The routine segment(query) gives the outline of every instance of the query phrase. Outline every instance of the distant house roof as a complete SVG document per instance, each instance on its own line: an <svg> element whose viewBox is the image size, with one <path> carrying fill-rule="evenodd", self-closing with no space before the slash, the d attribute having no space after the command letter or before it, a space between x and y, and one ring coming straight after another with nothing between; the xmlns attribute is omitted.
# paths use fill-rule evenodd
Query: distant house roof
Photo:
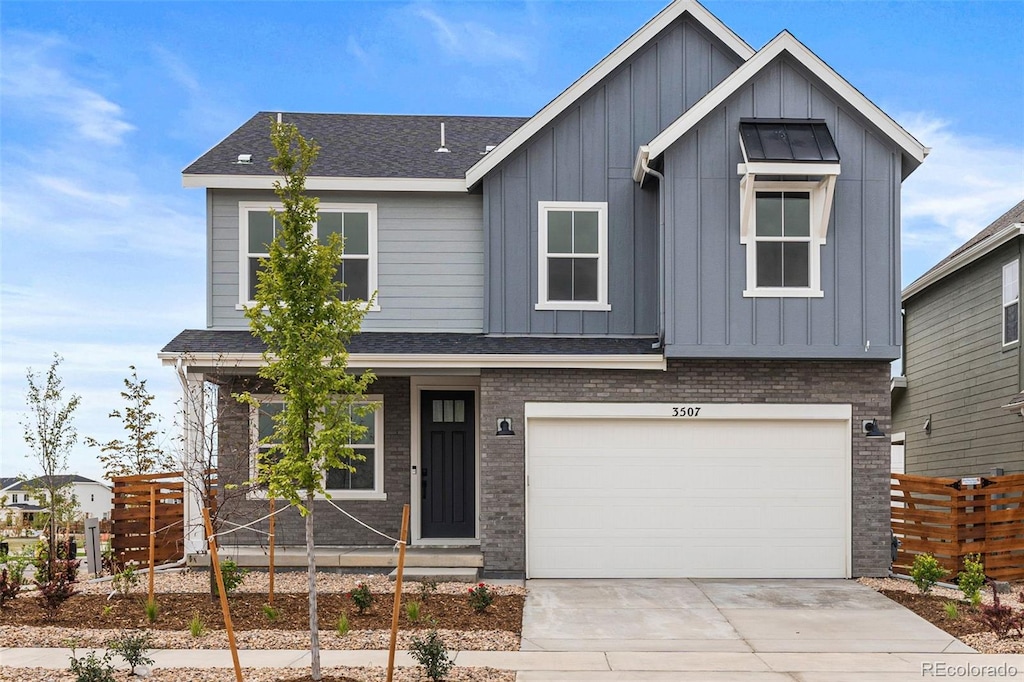
<svg viewBox="0 0 1024 682"><path fill-rule="evenodd" d="M100 485L105 485L101 482L75 474L65 474L52 477L57 486L62 486L71 483L94 483ZM45 481L50 480L50 477L37 477L30 479L21 479L17 478L9 479L2 479L5 481L11 480L15 483L6 486L2 489L21 489L27 487L38 487Z"/></svg>
<svg viewBox="0 0 1024 682"><path fill-rule="evenodd" d="M1021 234L1024 229L1024 199L947 256L903 290L902 297L904 301L917 294L933 284Z"/></svg>
<svg viewBox="0 0 1024 682"><path fill-rule="evenodd" d="M319 143L320 151L307 184L311 188L318 188L317 178L408 179L458 180L463 193L465 172L483 157L489 148L498 144L529 119L518 117L442 116L298 113L282 113L282 122L295 124L303 136ZM182 171L186 186L224 186L225 176L247 179L254 188L264 181L268 190L277 175L270 167L269 159L276 154L269 138L271 121L279 115L274 112L260 112ZM440 151L442 123L444 127L444 151ZM249 162L239 162L240 155L249 155Z"/></svg>
<svg viewBox="0 0 1024 682"><path fill-rule="evenodd" d="M5 490L19 483L19 479L16 477L0 477L0 491Z"/></svg>

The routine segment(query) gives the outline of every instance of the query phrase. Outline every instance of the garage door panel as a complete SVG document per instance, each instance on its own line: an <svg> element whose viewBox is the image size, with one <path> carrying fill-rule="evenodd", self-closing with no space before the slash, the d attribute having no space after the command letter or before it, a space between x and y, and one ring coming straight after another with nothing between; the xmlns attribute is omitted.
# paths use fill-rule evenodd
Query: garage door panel
<svg viewBox="0 0 1024 682"><path fill-rule="evenodd" d="M685 422L658 420L539 419L528 422L528 560L530 577L845 577L848 560L848 422L804 421Z"/></svg>

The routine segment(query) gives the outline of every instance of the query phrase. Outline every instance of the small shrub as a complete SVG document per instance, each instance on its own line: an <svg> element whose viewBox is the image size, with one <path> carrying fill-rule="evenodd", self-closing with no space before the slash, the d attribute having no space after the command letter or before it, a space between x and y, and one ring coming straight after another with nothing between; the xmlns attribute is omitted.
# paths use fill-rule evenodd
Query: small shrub
<svg viewBox="0 0 1024 682"><path fill-rule="evenodd" d="M262 608L264 614L268 621L272 623L277 621L280 615L279 609L270 604L265 604Z"/></svg>
<svg viewBox="0 0 1024 682"><path fill-rule="evenodd" d="M4 568L0 573L0 608L3 607L6 601L13 599L20 593L21 585L21 576L13 573L8 568Z"/></svg>
<svg viewBox="0 0 1024 682"><path fill-rule="evenodd" d="M140 577L133 564L127 564L121 571L115 574L112 580L112 586L115 592L124 597L128 595L140 582Z"/></svg>
<svg viewBox="0 0 1024 682"><path fill-rule="evenodd" d="M192 637L197 638L202 636L206 630L205 625L198 611L194 611L189 623L189 631Z"/></svg>
<svg viewBox="0 0 1024 682"><path fill-rule="evenodd" d="M432 596L436 593L438 586L438 581L428 578L420 581L420 597L422 602L427 602L431 596Z"/></svg>
<svg viewBox="0 0 1024 682"><path fill-rule="evenodd" d="M428 678L434 682L439 682L444 680L454 665L453 661L449 658L447 648L443 640L436 630L431 630L424 639L415 636L411 639L410 650L411 656L423 667Z"/></svg>
<svg viewBox="0 0 1024 682"><path fill-rule="evenodd" d="M993 583L993 605L982 604L976 618L1000 639L1007 637L1011 630L1016 630L1019 636L1024 636L1024 611L1019 611L1000 603L998 592Z"/></svg>
<svg viewBox="0 0 1024 682"><path fill-rule="evenodd" d="M946 618L953 620L957 620L960 616L958 608L955 602L949 601L951 602L946 602L943 606L943 608Z"/></svg>
<svg viewBox="0 0 1024 682"><path fill-rule="evenodd" d="M130 667L133 675L137 666L144 665L152 665L154 661L147 655L151 642L150 633L143 631L123 631L118 637L111 641L109 648L122 658Z"/></svg>
<svg viewBox="0 0 1024 682"><path fill-rule="evenodd" d="M102 609L102 617L109 617L113 612L113 605L105 605Z"/></svg>
<svg viewBox="0 0 1024 682"><path fill-rule="evenodd" d="M373 605L374 598L368 587L364 583L359 583L356 588L350 592L350 597L358 610L359 614L362 614Z"/></svg>
<svg viewBox="0 0 1024 682"><path fill-rule="evenodd" d="M421 608L421 604L416 601L409 601L406 605L406 612L408 620L414 623L419 621Z"/></svg>
<svg viewBox="0 0 1024 682"><path fill-rule="evenodd" d="M220 562L220 570L225 590L229 594L239 587L248 573L247 569L239 567L235 561L231 559L226 559Z"/></svg>
<svg viewBox="0 0 1024 682"><path fill-rule="evenodd" d="M469 589L469 602L472 608L478 613L484 612L493 602L493 596L485 583L481 582L475 587Z"/></svg>
<svg viewBox="0 0 1024 682"><path fill-rule="evenodd" d="M958 585L963 594L965 599L975 606L980 603L981 596L980 591L986 581L984 566L978 554L971 554L964 558L964 570L959 573L958 578Z"/></svg>
<svg viewBox="0 0 1024 682"><path fill-rule="evenodd" d="M941 566L935 558L929 554L920 554L915 557L911 572L911 576L920 593L925 594L938 582L947 576L949 572Z"/></svg>
<svg viewBox="0 0 1024 682"><path fill-rule="evenodd" d="M343 637L348 634L350 627L349 621L346 614L342 613L337 620L335 628L338 635Z"/></svg>
<svg viewBox="0 0 1024 682"><path fill-rule="evenodd" d="M69 581L66 573L58 572L53 579L44 582L36 581L38 597L41 601L47 620L53 620L57 617L59 610L68 599L75 594L74 582Z"/></svg>
<svg viewBox="0 0 1024 682"><path fill-rule="evenodd" d="M154 599L150 599L145 602L144 608L147 621L151 624L156 622L159 611L159 603Z"/></svg>
<svg viewBox="0 0 1024 682"><path fill-rule="evenodd" d="M116 682L114 675L114 669L110 662L111 656L110 652L105 652L102 658L97 657L96 653L92 652L81 658L77 658L75 648L71 645L70 670L75 676L76 682Z"/></svg>

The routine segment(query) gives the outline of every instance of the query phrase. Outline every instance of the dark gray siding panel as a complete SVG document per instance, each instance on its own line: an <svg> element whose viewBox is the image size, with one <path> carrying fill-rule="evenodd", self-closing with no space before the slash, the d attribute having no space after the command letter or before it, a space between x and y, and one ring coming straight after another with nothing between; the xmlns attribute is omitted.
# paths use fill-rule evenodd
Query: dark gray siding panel
<svg viewBox="0 0 1024 682"><path fill-rule="evenodd" d="M1001 267L1021 256L1019 239L942 280L906 302L906 331L905 372L909 387L893 400L893 431L906 433L906 473L934 476L988 475L995 466L1009 473L1024 473L1024 423L1018 413L1002 408L1020 389L1020 344L1002 346ZM931 417L931 432L926 434L922 425Z"/></svg>
<svg viewBox="0 0 1024 682"><path fill-rule="evenodd" d="M638 145L647 143L739 65L739 61L703 29L684 16L525 144L521 156L503 163L483 180L489 224L486 229L489 259L486 327L490 333L582 335L650 335L659 332L658 193L637 187L630 177ZM537 300L537 203L549 201L608 201L609 228L609 312L535 311Z"/></svg>
<svg viewBox="0 0 1024 682"><path fill-rule="evenodd" d="M666 178L668 272L666 350L668 357L762 357L892 359L898 357L901 332L898 316L898 250L900 151L875 134L871 125L833 95L800 65L782 56L666 151L664 158ZM737 132L740 117L824 117L833 132L842 160L826 241L819 249L823 298L793 299L743 297L746 286L746 247L739 242L739 165L742 161Z"/></svg>
<svg viewBox="0 0 1024 682"><path fill-rule="evenodd" d="M480 332L483 324L484 277L483 198L472 194L376 193L322 192L317 195L325 202L373 203L378 207L378 300L381 310L369 313L364 319L362 329L369 331L433 331ZM277 201L271 191L211 190L209 194L210 247L209 326L220 329L247 328L248 323L238 305L239 299L239 201Z"/></svg>

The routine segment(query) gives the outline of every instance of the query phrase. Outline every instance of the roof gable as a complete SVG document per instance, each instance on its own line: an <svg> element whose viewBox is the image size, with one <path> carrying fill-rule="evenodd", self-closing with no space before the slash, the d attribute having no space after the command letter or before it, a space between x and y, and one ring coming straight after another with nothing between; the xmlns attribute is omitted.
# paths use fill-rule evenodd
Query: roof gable
<svg viewBox="0 0 1024 682"><path fill-rule="evenodd" d="M607 76L641 50L663 30L686 13L745 61L754 54L754 50L705 8L693 0L675 0L673 2L577 80L466 172L466 187L472 187L482 180L484 176L516 151L532 137L584 96Z"/></svg>
<svg viewBox="0 0 1024 682"><path fill-rule="evenodd" d="M720 106L731 96L752 81L782 54L789 55L827 85L830 89L900 147L905 159L909 159L913 165L911 170L923 161L929 150L787 31L783 31L671 124L639 152L651 159L661 156L668 148Z"/></svg>

